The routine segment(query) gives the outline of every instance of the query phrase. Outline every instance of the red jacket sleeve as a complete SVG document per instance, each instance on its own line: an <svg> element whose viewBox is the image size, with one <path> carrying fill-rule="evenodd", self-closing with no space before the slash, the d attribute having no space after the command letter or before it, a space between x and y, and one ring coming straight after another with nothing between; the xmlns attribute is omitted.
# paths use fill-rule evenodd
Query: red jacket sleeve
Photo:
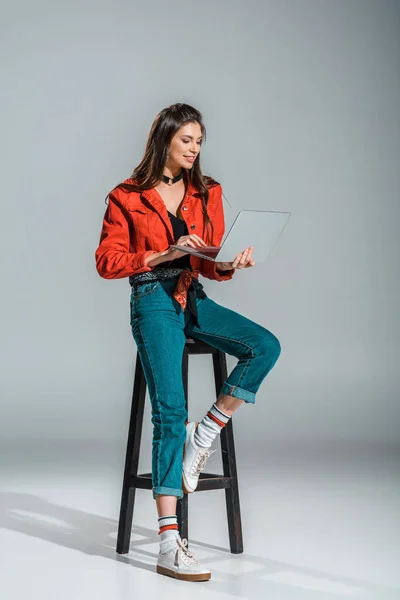
<svg viewBox="0 0 400 600"><path fill-rule="evenodd" d="M95 253L96 267L100 276L107 279L114 279L127 277L134 274L149 271L153 268L145 265L144 261L147 256L156 252L151 250L141 251L133 253L129 251L130 247L129 226L124 214L123 208L112 192L108 195L109 201L104 217L101 232L99 245Z"/></svg>
<svg viewBox="0 0 400 600"><path fill-rule="evenodd" d="M222 189L221 185L217 185L214 191L213 203L209 215L214 227L214 232L212 245L216 246L220 246L225 230L224 209L222 199ZM217 268L216 262L205 259L201 259L200 273L205 277L213 280L222 281L228 280L232 278L235 272L235 268L227 271L218 271Z"/></svg>

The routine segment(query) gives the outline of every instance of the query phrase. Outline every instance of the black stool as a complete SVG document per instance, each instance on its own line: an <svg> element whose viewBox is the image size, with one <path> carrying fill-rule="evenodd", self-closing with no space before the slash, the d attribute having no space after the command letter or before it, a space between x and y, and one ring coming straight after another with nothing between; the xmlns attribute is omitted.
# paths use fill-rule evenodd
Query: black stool
<svg viewBox="0 0 400 600"><path fill-rule="evenodd" d="M138 467L145 399L147 384L138 352L136 362L132 401L121 501L116 552L123 555L129 551L136 488L152 490L152 473L138 475ZM197 487L194 493L200 491L219 489L225 489L225 494L231 554L243 553L242 533L237 472L232 421L232 417L228 423L221 431L220 435L223 469L223 475L211 473L201 473ZM182 367L183 384L187 408L188 398L188 355L193 354L211 354L213 358L215 388L217 398L227 375L226 354L210 345L202 341L187 338L183 354ZM188 493L184 495L177 503L177 514L180 537L188 539Z"/></svg>

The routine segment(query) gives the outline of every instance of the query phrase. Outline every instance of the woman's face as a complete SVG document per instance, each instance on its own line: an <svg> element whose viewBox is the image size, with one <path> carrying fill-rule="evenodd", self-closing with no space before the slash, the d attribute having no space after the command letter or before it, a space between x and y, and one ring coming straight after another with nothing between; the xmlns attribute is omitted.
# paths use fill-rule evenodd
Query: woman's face
<svg viewBox="0 0 400 600"><path fill-rule="evenodd" d="M169 151L169 157L166 164L169 168L178 166L183 168L190 169L200 151L202 140L201 126L197 123L187 123L179 129L173 137L170 144Z"/></svg>

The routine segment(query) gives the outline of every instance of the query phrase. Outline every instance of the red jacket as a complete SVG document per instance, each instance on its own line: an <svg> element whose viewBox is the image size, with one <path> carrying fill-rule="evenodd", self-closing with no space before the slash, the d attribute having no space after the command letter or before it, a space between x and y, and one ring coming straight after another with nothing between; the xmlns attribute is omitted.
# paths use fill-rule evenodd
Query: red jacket
<svg viewBox="0 0 400 600"><path fill-rule="evenodd" d="M108 279L124 278L134 274L149 271L155 268L144 265L144 259L153 253L167 250L175 242L172 227L166 206L156 189L145 190L140 193L125 190L117 186L108 196L109 200L103 221L99 245L95 253L97 271L101 277ZM187 225L189 233L197 233L206 243L201 196L189 181L186 194L182 202L182 215ZM219 184L210 188L207 212L214 226L214 236L209 245L220 245L225 229L222 199L222 188ZM216 263L190 254L190 261L195 277L199 273L207 278L220 281L231 279L235 270L220 272L216 270ZM124 184L132 184L132 179L126 179Z"/></svg>

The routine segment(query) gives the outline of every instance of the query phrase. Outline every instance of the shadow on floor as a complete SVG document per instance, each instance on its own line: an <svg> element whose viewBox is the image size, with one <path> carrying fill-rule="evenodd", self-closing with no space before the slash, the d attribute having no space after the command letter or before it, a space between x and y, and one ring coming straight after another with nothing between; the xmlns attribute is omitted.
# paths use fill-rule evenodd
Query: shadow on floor
<svg viewBox="0 0 400 600"><path fill-rule="evenodd" d="M291 600L322 600L350 598L374 598L378 600L399 599L399 590L377 585L364 581L336 576L328 573L284 563L249 554L231 555L228 549L191 540L192 549L201 548L207 551L207 559L202 559L203 563L212 570L212 579L206 583L208 592L219 592L237 597L250 597L256 600L264 598ZM157 544L159 539L156 531L134 525L132 529L132 538L129 554L120 555L115 552L118 521L49 502L42 498L30 493L0 493L0 527L9 530L27 535L91 555L95 555L131 565L136 568L155 572L156 551L152 552L143 547L150 544ZM291 583L286 580L289 574Z"/></svg>

